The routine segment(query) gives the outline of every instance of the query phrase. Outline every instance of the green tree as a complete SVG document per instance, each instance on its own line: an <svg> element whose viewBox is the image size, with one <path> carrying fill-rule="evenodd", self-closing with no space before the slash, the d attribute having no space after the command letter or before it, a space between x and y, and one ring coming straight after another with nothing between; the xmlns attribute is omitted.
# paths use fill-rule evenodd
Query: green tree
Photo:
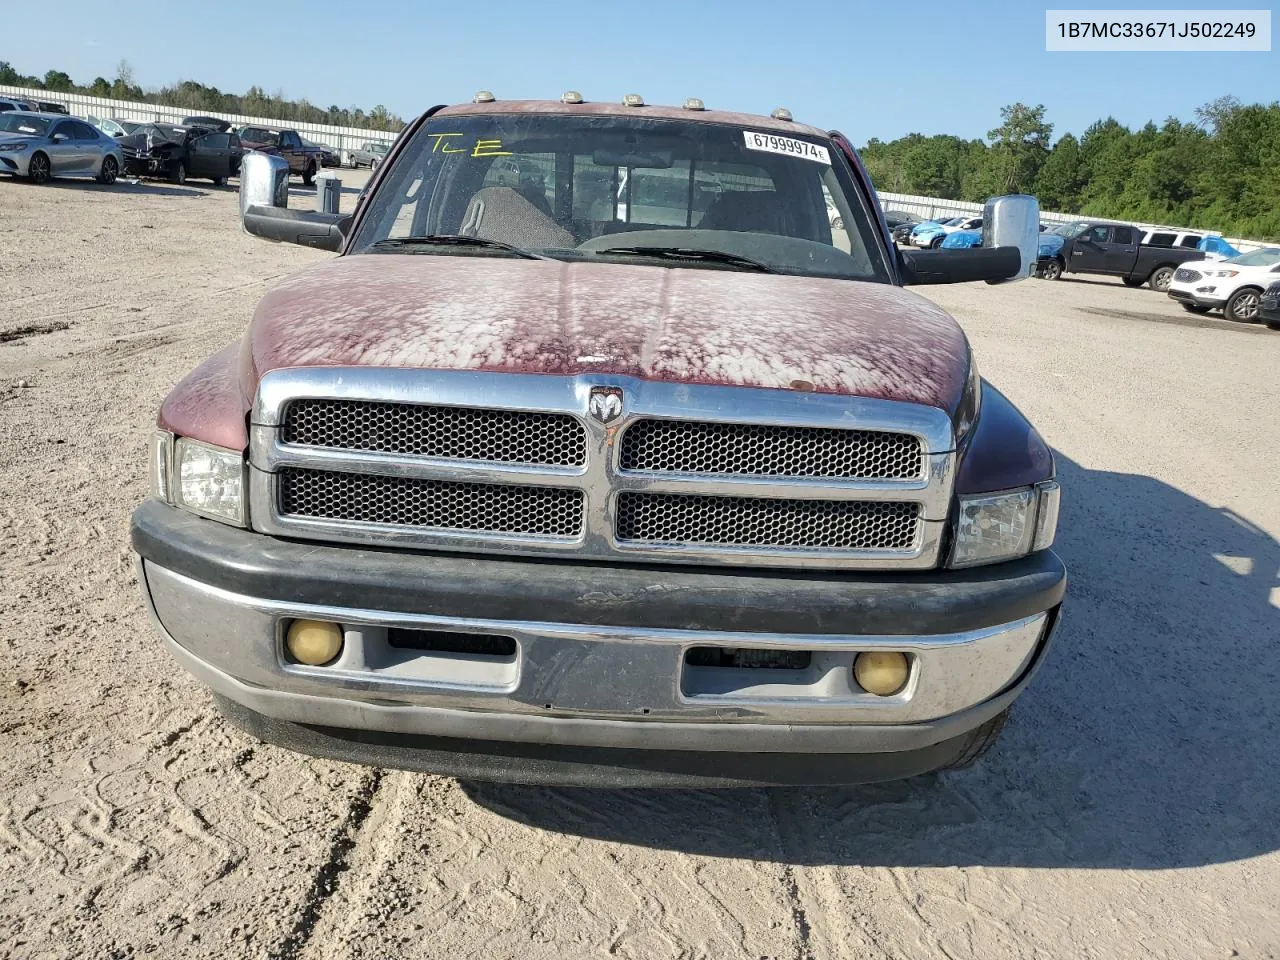
<svg viewBox="0 0 1280 960"><path fill-rule="evenodd" d="M50 70L44 75L43 82L43 86L48 90L60 92L69 92L73 90L75 86L70 76L64 72L55 70Z"/></svg>
<svg viewBox="0 0 1280 960"><path fill-rule="evenodd" d="M1030 107L1020 102L1001 108L1001 124L987 133L992 146L987 157L991 184L1001 193L1022 193L1033 190L1040 169L1048 157L1053 125L1045 121L1045 106Z"/></svg>
<svg viewBox="0 0 1280 960"><path fill-rule="evenodd" d="M1066 212L1078 212L1081 191L1086 182L1085 168L1082 161L1080 144L1074 135L1067 133L1055 143L1039 172L1036 183L1036 194L1045 209Z"/></svg>

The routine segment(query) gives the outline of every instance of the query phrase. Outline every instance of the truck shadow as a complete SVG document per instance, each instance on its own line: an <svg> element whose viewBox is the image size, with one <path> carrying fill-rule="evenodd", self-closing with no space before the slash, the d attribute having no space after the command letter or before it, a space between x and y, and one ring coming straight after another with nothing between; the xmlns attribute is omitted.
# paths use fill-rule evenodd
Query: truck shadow
<svg viewBox="0 0 1280 960"><path fill-rule="evenodd" d="M205 190L179 186L166 186L164 182L142 179L135 183L131 182L132 178L123 177L111 185L100 184L88 179L81 180L62 178L48 181L40 189L69 190L84 190L96 193L139 194L163 196L202 197L207 189L216 189L211 182L203 185Z"/></svg>
<svg viewBox="0 0 1280 960"><path fill-rule="evenodd" d="M568 834L705 855L773 860L812 865L953 865L1165 869L1239 860L1280 849L1280 697L1280 543L1229 508L1211 505L1151 477L1087 469L1058 453L1065 500L1057 548L1071 574L1065 613L1050 659L1015 709L1001 742L971 769L855 788L715 791L595 791L464 784L474 801L519 822Z"/></svg>

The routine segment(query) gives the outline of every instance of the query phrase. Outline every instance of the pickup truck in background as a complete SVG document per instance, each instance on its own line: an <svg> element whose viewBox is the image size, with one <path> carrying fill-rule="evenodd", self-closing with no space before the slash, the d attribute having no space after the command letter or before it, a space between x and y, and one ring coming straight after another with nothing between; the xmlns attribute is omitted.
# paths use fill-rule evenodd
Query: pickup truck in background
<svg viewBox="0 0 1280 960"><path fill-rule="evenodd" d="M980 378L968 338L952 316L905 285L1027 278L1036 264L1038 205L1032 196L995 197L985 207L983 249L897 251L868 176L847 138L791 119L672 106L563 100L500 102L487 92L468 104L431 110L407 129L351 213L287 209L289 168L281 157L247 153L241 172L241 216L248 233L339 253L278 284L261 300L242 339L204 362L164 400L151 446L153 493L132 518L143 595L176 662L211 688L224 715L259 738L318 755L472 778L616 787L847 783L898 778L971 763L996 741L1011 706L1045 660L1067 580L1053 549L1060 495L1051 448L1007 398ZM616 215L625 175L626 219ZM833 231L828 197L844 225Z"/></svg>
<svg viewBox="0 0 1280 960"><path fill-rule="evenodd" d="M1135 287L1147 284L1156 292L1167 292L1175 271L1183 263L1204 258L1204 253L1193 248L1160 247L1142 244L1142 229L1131 225L1095 220L1080 220L1059 225L1040 235L1037 273L1042 279L1057 280L1067 273L1085 273L1119 276L1126 285Z"/></svg>
<svg viewBox="0 0 1280 960"><path fill-rule="evenodd" d="M323 159L323 150L317 146L308 147L296 130L246 126L239 131L239 139L244 149L279 156L287 161L291 174L300 176L306 185L311 185Z"/></svg>

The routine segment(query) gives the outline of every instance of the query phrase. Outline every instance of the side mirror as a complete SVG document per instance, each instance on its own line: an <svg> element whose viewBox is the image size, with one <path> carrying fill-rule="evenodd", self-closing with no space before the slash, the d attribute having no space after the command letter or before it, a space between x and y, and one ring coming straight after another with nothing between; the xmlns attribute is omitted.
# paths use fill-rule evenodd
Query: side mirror
<svg viewBox="0 0 1280 960"><path fill-rule="evenodd" d="M50 139L52 143L57 144L65 142L69 140L68 135L61 133L54 133Z"/></svg>
<svg viewBox="0 0 1280 960"><path fill-rule="evenodd" d="M311 211L295 211L287 208L290 169L288 162L279 156L250 151L243 155L240 172L240 212L243 228L247 233L277 242L286 242L333 251L339 250L344 242L344 232L350 221L349 216Z"/></svg>
<svg viewBox="0 0 1280 960"><path fill-rule="evenodd" d="M900 252L903 282L913 285L982 281L997 283L1026 279L1034 270L1038 259L1039 235L1039 206L1035 196L1011 195L987 200L983 216L983 246L963 249L909 250Z"/></svg>

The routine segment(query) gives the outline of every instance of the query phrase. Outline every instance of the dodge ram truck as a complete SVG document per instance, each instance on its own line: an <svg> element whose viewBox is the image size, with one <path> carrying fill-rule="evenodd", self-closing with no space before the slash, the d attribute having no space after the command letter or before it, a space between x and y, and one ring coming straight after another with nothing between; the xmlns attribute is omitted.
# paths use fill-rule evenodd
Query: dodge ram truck
<svg viewBox="0 0 1280 960"><path fill-rule="evenodd" d="M277 156L245 155L239 208L246 232L338 253L281 282L261 300L242 338L199 365L164 399L150 448L151 494L131 519L141 590L169 653L210 690L226 718L258 738L308 754L478 779L613 787L841 784L905 777L970 763L994 743L1013 704L1044 662L1065 592L1066 571L1053 549L1060 495L1050 448L1009 400L983 379L957 321L906 284L1023 280L1036 264L1038 207L1033 197L997 197L985 204L983 247L945 252L896 250L864 166L844 136L797 122L783 109L761 116L626 100L501 101L484 92L471 103L428 110L399 139L350 214L288 209L288 164ZM540 174L510 182L511 165Z"/></svg>
<svg viewBox="0 0 1280 960"><path fill-rule="evenodd" d="M1126 285L1137 287L1147 283L1153 291L1167 293L1176 268L1184 262L1203 259L1204 254L1198 250L1143 244L1143 231L1136 226L1098 221L1081 220L1059 225L1040 235L1037 272L1043 279L1056 280L1068 272L1119 276Z"/></svg>
<svg viewBox="0 0 1280 960"><path fill-rule="evenodd" d="M281 157L286 161L292 173L301 177L305 185L311 185L324 159L324 150L317 145L304 141L296 130L249 126L241 127L238 135L241 143L246 150L251 150Z"/></svg>

